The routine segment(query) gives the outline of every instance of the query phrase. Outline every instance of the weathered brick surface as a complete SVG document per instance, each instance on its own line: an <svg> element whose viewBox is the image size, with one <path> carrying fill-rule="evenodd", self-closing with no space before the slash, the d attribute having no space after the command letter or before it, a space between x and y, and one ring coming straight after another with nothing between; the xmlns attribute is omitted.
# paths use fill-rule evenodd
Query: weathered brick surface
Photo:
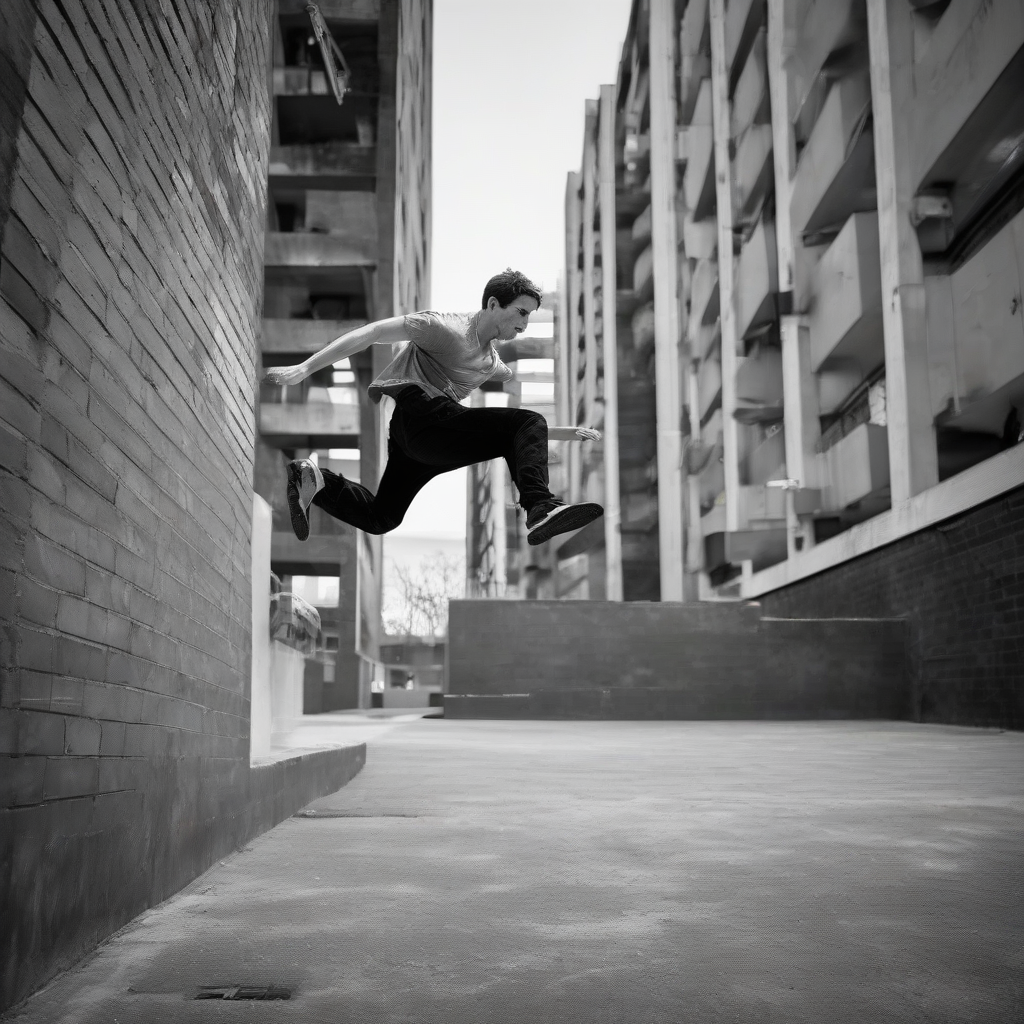
<svg viewBox="0 0 1024 1024"><path fill-rule="evenodd" d="M910 672L913 714L920 721L1024 728L1024 489L1018 489L965 514L760 599L767 614L796 617L851 616L887 616L905 618L908 627Z"/></svg>
<svg viewBox="0 0 1024 1024"><path fill-rule="evenodd" d="M445 702L455 715L471 716L477 709L537 717L675 718L702 719L861 718L904 718L909 714L905 624L897 620L875 619L856 621L770 619L754 604L686 604L484 600L451 602L447 654L447 693L467 698ZM529 695L528 701L497 701L505 694Z"/></svg>
<svg viewBox="0 0 1024 1024"><path fill-rule="evenodd" d="M249 767L250 527L266 172L270 127L267 70L271 0L6 0L0 7L0 865L1 1009L147 906L166 897L248 836L272 812L258 804L264 789L276 808L298 798L301 785L254 778Z"/></svg>

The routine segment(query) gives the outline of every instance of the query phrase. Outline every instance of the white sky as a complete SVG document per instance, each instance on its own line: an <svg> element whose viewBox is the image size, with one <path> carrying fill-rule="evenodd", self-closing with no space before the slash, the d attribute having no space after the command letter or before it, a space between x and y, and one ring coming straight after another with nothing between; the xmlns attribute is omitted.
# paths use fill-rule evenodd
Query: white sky
<svg viewBox="0 0 1024 1024"><path fill-rule="evenodd" d="M615 82L632 0L435 0L433 124L432 309L458 311L476 309L487 278L509 265L524 272L546 291L555 289L564 259L564 191L567 172L580 168L583 139L584 101L598 96L600 85ZM465 536L466 478L463 470L438 477L417 496L404 522L391 536L456 538Z"/></svg>

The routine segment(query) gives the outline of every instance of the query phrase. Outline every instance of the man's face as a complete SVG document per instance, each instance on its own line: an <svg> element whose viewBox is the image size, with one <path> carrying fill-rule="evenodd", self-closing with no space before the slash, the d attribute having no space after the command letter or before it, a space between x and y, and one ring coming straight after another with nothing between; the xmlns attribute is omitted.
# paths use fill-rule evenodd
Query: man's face
<svg viewBox="0 0 1024 1024"><path fill-rule="evenodd" d="M527 328L530 314L537 310L539 304L533 297L524 295L516 298L506 307L502 308L493 297L490 301L495 305L499 318L498 324L499 330L498 339L504 341L513 340Z"/></svg>

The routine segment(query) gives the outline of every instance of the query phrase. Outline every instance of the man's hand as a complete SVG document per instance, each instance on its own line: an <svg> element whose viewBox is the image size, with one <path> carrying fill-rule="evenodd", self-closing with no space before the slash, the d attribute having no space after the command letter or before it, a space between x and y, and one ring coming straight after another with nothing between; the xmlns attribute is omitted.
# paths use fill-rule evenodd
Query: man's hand
<svg viewBox="0 0 1024 1024"><path fill-rule="evenodd" d="M302 364L271 368L265 374L263 378L264 383L280 385L292 385L300 383L309 375Z"/></svg>
<svg viewBox="0 0 1024 1024"><path fill-rule="evenodd" d="M595 429L583 427L578 427L576 430L577 437L581 440L585 440L600 441L602 437L601 433Z"/></svg>

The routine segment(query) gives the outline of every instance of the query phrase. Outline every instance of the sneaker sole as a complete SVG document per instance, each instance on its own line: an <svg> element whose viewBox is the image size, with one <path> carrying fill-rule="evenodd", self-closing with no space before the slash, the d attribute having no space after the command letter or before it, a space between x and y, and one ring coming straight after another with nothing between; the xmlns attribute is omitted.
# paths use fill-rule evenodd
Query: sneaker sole
<svg viewBox="0 0 1024 1024"><path fill-rule="evenodd" d="M528 534L528 543L535 546L545 542L554 536L581 528L603 515L603 507L596 503L584 503L577 505L567 506L564 511L557 512L551 519L537 527Z"/></svg>
<svg viewBox="0 0 1024 1024"><path fill-rule="evenodd" d="M306 513L302 506L299 493L298 483L301 476L301 469L290 463L287 468L288 483L287 488L287 497L292 528L294 533L298 540L303 541L307 540L309 533L309 525Z"/></svg>

